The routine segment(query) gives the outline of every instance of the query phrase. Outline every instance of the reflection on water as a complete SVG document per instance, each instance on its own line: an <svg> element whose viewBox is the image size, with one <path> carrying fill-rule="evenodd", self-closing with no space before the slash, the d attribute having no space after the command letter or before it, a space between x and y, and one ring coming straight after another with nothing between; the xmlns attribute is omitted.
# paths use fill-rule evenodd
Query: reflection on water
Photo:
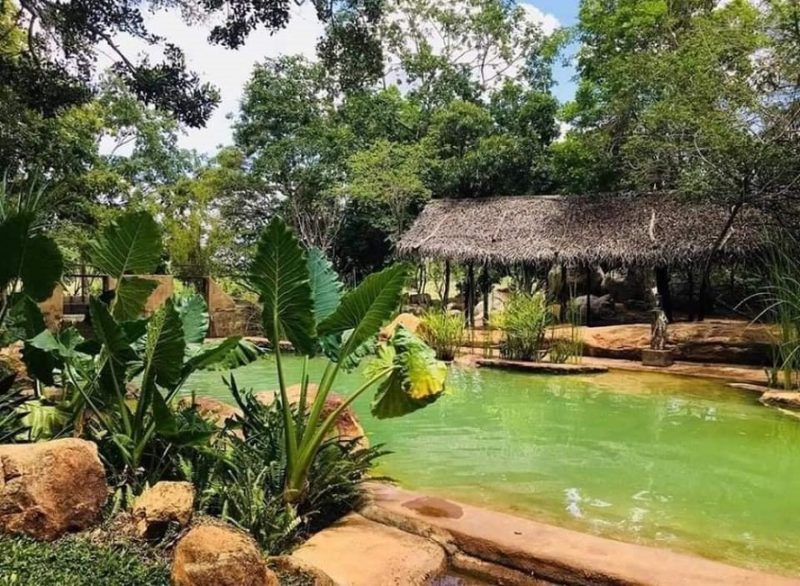
<svg viewBox="0 0 800 586"><path fill-rule="evenodd" d="M380 470L405 486L628 541L663 545L738 564L800 573L800 532L796 525L800 509L800 429L799 421L758 405L753 396L712 382L666 375L616 372L600 375L565 377L453 368L449 377L449 394L432 406L399 420L375 421L369 414L369 396L357 401L356 408L372 443L383 443L394 452L383 460ZM274 365L269 359L236 371L239 384L260 390L276 388ZM226 398L218 374L203 373L191 381L194 391ZM341 378L338 388L349 389L362 379L357 372ZM288 361L294 379L299 377L300 360ZM321 362L312 366L314 374L321 374Z"/></svg>

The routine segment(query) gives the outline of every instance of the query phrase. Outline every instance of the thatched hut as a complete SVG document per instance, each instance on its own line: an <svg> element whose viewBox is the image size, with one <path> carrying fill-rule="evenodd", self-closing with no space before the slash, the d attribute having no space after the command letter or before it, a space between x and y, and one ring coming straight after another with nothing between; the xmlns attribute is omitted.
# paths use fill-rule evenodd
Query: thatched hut
<svg viewBox="0 0 800 586"><path fill-rule="evenodd" d="M471 275L473 265L501 265L590 267L596 265L649 267L662 273L670 268L688 267L707 260L731 215L726 207L708 202L691 202L677 194L656 193L583 196L514 196L479 199L444 199L431 201L397 245L398 254L407 257L426 258L465 263ZM746 260L763 248L767 217L755 208L744 208L735 219L716 257L724 261Z"/></svg>

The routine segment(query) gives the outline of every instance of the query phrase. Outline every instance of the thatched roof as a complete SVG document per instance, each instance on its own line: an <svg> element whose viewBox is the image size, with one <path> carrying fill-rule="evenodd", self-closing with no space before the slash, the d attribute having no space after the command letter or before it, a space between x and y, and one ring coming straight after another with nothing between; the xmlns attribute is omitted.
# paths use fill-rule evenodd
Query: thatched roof
<svg viewBox="0 0 800 586"><path fill-rule="evenodd" d="M481 199L437 200L430 202L398 245L399 255L480 263L549 265L557 261L572 265L602 263L625 265L685 265L705 259L729 217L727 208L715 204L688 202L677 194L654 194L623 194L596 196L512 196ZM755 209L743 208L733 225L733 229L721 252L721 256L728 259L742 259L759 251L764 243L765 216Z"/></svg>

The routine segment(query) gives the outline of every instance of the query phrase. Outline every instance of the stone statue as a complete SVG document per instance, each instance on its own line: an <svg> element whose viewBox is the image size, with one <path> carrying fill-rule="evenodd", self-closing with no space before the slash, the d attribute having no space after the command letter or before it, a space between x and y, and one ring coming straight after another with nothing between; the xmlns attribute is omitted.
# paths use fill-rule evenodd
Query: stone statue
<svg viewBox="0 0 800 586"><path fill-rule="evenodd" d="M651 332L650 347L654 350L665 350L667 337L667 329L668 321L661 304L661 297L658 293L655 286L652 291L654 299L653 318L653 322L651 325Z"/></svg>

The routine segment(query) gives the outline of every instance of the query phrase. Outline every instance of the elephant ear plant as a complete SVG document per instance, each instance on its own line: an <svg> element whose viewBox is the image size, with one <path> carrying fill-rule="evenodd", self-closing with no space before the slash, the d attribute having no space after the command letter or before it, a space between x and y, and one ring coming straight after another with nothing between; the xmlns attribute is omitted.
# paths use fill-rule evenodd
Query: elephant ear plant
<svg viewBox="0 0 800 586"><path fill-rule="evenodd" d="M142 213L128 213L120 217L88 245L92 264L117 280L115 295L107 302L93 296L89 303L89 317L93 335L85 340L74 327L55 333L44 331L28 342L34 347L49 354L53 360L72 413L76 434L89 436L96 441L122 497L127 500L147 483L158 480L174 468L181 450L205 445L215 429L190 409L176 410L172 404L189 376L196 371L219 363L246 362L255 358L253 353L242 351L243 343L239 337L228 338L214 347L202 346L208 324L205 302L200 298L168 301L148 318L141 315L152 289L153 283L130 273L148 274L154 272L162 253L160 232L152 217Z"/></svg>
<svg viewBox="0 0 800 586"><path fill-rule="evenodd" d="M318 250L305 251L291 231L280 218L275 218L263 232L248 276L249 284L259 295L263 308L263 326L274 350L280 397L280 407L285 428L286 473L284 499L291 505L303 500L310 469L323 443L344 410L361 395L377 385L372 411L377 418L398 417L432 403L443 394L447 367L435 359L433 351L409 331L400 327L390 341L376 348L379 329L397 311L403 289L409 277L410 269L407 264L396 264L366 278L358 287L342 295L342 287L330 264ZM364 355L377 352L378 356L369 367L366 383L351 392L333 412L323 417L325 403L340 370L353 368ZM299 399L294 409L290 403L280 343L287 339L304 358ZM308 405L308 359L321 350L329 358L313 401ZM236 388L235 380L231 380L232 391Z"/></svg>
<svg viewBox="0 0 800 586"><path fill-rule="evenodd" d="M24 326L24 317L33 313L34 321L43 321L36 304L49 298L62 275L63 265L62 256L54 240L45 233L41 218L43 191L34 189L16 194L10 194L4 180L0 185L0 332L13 339L23 337L30 332ZM9 316L16 317L12 332L5 331Z"/></svg>

